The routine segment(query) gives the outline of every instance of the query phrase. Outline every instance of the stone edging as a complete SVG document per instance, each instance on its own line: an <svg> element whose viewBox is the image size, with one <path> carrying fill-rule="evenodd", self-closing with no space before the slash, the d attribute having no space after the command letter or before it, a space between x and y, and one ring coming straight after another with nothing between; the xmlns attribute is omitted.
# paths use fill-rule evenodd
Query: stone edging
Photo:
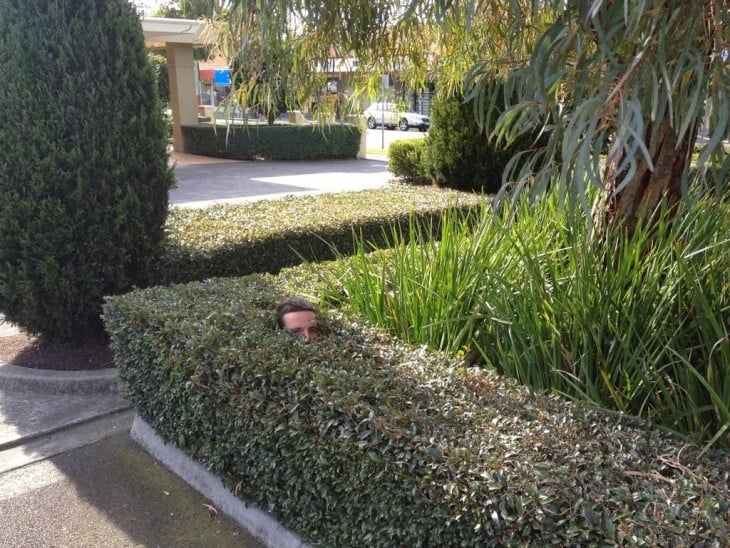
<svg viewBox="0 0 730 548"><path fill-rule="evenodd" d="M57 394L101 394L120 393L122 386L115 368L87 371L61 371L27 368L0 361L0 389L15 392L28 392L52 395Z"/></svg>
<svg viewBox="0 0 730 548"><path fill-rule="evenodd" d="M130 433L131 438L139 444L152 456L160 461L169 469L176 474L197 491L214 503L216 507L227 515L253 536L270 548L305 548L309 547L297 534L284 527L271 515L246 503L231 493L224 485L220 479L184 453L173 444L166 442L145 422L139 416L135 416Z"/></svg>

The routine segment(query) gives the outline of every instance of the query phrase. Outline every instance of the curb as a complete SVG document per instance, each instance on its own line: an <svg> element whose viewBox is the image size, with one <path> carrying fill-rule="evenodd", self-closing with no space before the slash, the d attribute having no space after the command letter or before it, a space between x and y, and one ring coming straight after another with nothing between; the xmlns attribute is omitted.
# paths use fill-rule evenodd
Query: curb
<svg viewBox="0 0 730 548"><path fill-rule="evenodd" d="M81 418L67 422L63 424L38 430L28 434L24 434L14 439L0 443L0 451L4 451L25 445L39 439L66 431L74 429L78 427L124 416L132 413L132 405L126 402L123 402L108 410L95 415Z"/></svg>
<svg viewBox="0 0 730 548"><path fill-rule="evenodd" d="M0 361L0 390L5 390L11 392L27 392L50 395L63 394L108 394L122 392L123 384L118 377L117 369L113 368L90 371L61 371L27 368Z"/></svg>
<svg viewBox="0 0 730 548"><path fill-rule="evenodd" d="M130 434L131 438L155 458L180 477L193 488L211 501L222 511L252 535L270 548L308 548L299 535L283 526L271 515L246 503L231 493L225 486L220 479L171 443L165 441L143 420L135 414Z"/></svg>

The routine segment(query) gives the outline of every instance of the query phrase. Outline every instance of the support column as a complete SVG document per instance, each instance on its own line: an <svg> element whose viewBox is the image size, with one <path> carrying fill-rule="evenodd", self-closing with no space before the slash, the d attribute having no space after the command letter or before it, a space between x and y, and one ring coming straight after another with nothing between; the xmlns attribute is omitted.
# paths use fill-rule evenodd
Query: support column
<svg viewBox="0 0 730 548"><path fill-rule="evenodd" d="M198 123L197 113L196 94L193 48L193 44L171 43L166 43L169 82L170 86L170 104L172 113L173 133L173 149L177 152L187 152L181 128L182 125L194 125Z"/></svg>

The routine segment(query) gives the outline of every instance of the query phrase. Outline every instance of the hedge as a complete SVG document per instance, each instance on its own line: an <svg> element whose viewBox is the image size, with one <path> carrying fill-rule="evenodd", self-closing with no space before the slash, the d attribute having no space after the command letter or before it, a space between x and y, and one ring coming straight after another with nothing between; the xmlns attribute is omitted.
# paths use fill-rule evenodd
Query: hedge
<svg viewBox="0 0 730 548"><path fill-rule="evenodd" d="M158 283L178 283L216 277L240 276L257 272L277 272L283 267L296 265L304 261L321 261L335 258L336 254L347 255L354 251L353 233L361 234L374 246L383 246L393 224L405 233L410 221L417 219L428 221L437 230L443 209L452 206L467 211L482 201L472 194L438 189L415 189L404 186L393 186L389 188L354 192L290 197L249 203L220 205L202 209L173 209L168 219L165 256L158 266Z"/></svg>
<svg viewBox="0 0 730 548"><path fill-rule="evenodd" d="M263 275L144 290L106 300L104 318L120 374L139 415L161 435L216 474L241 498L273 514L280 522L319 546L680 545L720 546L730 535L727 474L730 458L724 453L704 456L630 417L588 410L551 396L533 394L485 370L473 369L418 348L409 348L332 311L322 311L322 338L308 345L274 327L271 311L280 296L302 288L305 270L277 277Z"/></svg>
<svg viewBox="0 0 730 548"><path fill-rule="evenodd" d="M359 149L362 130L356 125L343 124L317 125L298 125L280 124L270 125L256 124L220 126L202 123L197 125L182 126L182 130L186 151L192 154L241 160L312 160L356 158Z"/></svg>
<svg viewBox="0 0 730 548"><path fill-rule="evenodd" d="M388 169L398 178L400 182L417 185L431 184L433 182L427 170L423 156L428 144L425 139L412 140L406 140L396 141L391 144L388 151L389 157Z"/></svg>

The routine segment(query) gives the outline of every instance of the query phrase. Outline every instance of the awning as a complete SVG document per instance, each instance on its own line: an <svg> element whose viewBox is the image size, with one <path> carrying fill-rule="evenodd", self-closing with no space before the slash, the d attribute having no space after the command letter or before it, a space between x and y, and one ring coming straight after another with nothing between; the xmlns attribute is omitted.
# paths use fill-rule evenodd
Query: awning
<svg viewBox="0 0 730 548"><path fill-rule="evenodd" d="M207 22L199 20L175 19L146 17L141 19L145 40L148 45L158 45L162 46L166 43L201 44L205 42L202 37Z"/></svg>

